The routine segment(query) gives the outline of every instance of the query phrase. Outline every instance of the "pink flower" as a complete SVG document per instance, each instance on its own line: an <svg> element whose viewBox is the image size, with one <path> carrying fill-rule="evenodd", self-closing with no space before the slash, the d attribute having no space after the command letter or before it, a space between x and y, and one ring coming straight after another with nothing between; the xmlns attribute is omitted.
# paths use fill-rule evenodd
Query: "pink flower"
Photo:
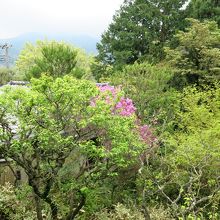
<svg viewBox="0 0 220 220"><path fill-rule="evenodd" d="M141 139L146 143L150 145L156 142L157 142L157 138L153 135L152 131L148 125L139 125L139 127L138 128Z"/></svg>
<svg viewBox="0 0 220 220"><path fill-rule="evenodd" d="M135 108L131 99L122 97L119 102L115 105L115 111L119 113L120 115L125 116L130 116L134 114L136 110L136 108Z"/></svg>

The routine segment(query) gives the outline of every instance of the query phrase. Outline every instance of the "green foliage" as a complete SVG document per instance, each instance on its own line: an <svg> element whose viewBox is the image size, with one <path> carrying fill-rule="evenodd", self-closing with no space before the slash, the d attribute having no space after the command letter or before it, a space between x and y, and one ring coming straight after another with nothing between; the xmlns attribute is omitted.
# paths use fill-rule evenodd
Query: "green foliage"
<svg viewBox="0 0 220 220"><path fill-rule="evenodd" d="M93 77L91 68L95 61L94 57L91 55L85 54L87 53L83 50L78 48L75 49L77 53L75 60L76 58L76 65L74 69L72 70L71 75L79 79L86 79L94 81L94 77Z"/></svg>
<svg viewBox="0 0 220 220"><path fill-rule="evenodd" d="M75 51L70 47L66 45L59 43L52 42L51 44L45 45L41 48L41 52L42 56L43 57L35 59L36 66L30 71L33 78L34 77L38 78L40 77L42 73L47 73L54 77L60 77L63 75L69 74L75 66L76 64L75 56L76 58L76 51Z"/></svg>
<svg viewBox="0 0 220 220"><path fill-rule="evenodd" d="M162 220L160 219L167 220L174 220L174 217L173 219L171 212L172 214L171 210L167 209L169 208L166 209L162 206L157 206L159 205L153 207L149 207L149 211L151 219L152 220Z"/></svg>
<svg viewBox="0 0 220 220"><path fill-rule="evenodd" d="M181 88L190 84L198 84L209 83L220 79L220 63L219 65L220 53L219 45L220 39L220 30L217 25L214 21L206 21L203 23L199 22L198 20L190 19L191 25L185 32L179 32L176 36L179 41L179 45L176 49L166 48L167 55L167 59L174 68L176 68L176 73L171 83L174 87Z"/></svg>
<svg viewBox="0 0 220 220"><path fill-rule="evenodd" d="M109 210L103 210L103 211L96 214L95 220L122 220L120 219L127 220L143 220L145 219L143 214L139 211L136 209L131 209L127 207L122 204L117 204L114 210L110 212L107 211Z"/></svg>
<svg viewBox="0 0 220 220"><path fill-rule="evenodd" d="M121 85L127 96L133 100L137 109L138 117L145 121L149 122L153 124L160 123L158 124L162 124L167 122L168 118L172 117L173 111L172 106L176 99L177 95L175 92L170 90L168 86L169 81L173 75L172 70L168 67L160 65L154 66L147 63L140 63L142 64L134 63L136 64L125 66L122 71L115 72L113 76L109 79L116 85Z"/></svg>
<svg viewBox="0 0 220 220"><path fill-rule="evenodd" d="M185 90L182 97L181 102L181 109L176 112L176 123L178 127L172 136L172 140L171 142L174 146L178 146L175 150L175 154L178 155L178 162L183 166L193 165L196 166L201 163L206 162L206 168L211 176L212 170L216 175L215 169L219 164L219 158L220 154L219 145L220 136L219 132L220 128L220 88L216 84L217 88L210 88L204 91L199 91L194 88L190 88Z"/></svg>
<svg viewBox="0 0 220 220"><path fill-rule="evenodd" d="M109 80L108 78L113 74L115 70L114 70L112 65L106 64L104 65L96 59L95 62L92 63L91 68L92 74L96 80L96 81L101 82L105 82Z"/></svg>
<svg viewBox="0 0 220 220"><path fill-rule="evenodd" d="M138 60L147 60L152 62L156 62L162 59L164 55L163 48L165 42L170 40L177 29L179 29L182 25L184 16L182 7L186 1L184 0L155 0L151 1L141 0L126 0L114 17L112 22L109 26L107 31L102 36L101 42L97 45L98 53L97 59L104 65L112 64L119 67L126 64L131 64Z"/></svg>
<svg viewBox="0 0 220 220"><path fill-rule="evenodd" d="M218 168L220 164L220 151L219 147L220 139L219 133L220 127L220 90L218 84L213 88L206 88L206 90L200 90L193 88L186 88L180 98L180 102L175 109L173 123L173 129L163 134L163 144L160 148L157 155L149 161L150 166L146 166L140 176L140 180L137 184L144 188L146 202L152 203L152 200L157 203L162 203L172 209L173 216L178 219L218 219L220 195L219 192L219 177L220 173Z"/></svg>
<svg viewBox="0 0 220 220"><path fill-rule="evenodd" d="M16 62L21 78L32 79L29 87L2 87L0 99L0 153L17 165L23 168L27 175L29 188L21 184L17 190L11 187L1 187L0 204L0 219L3 215L10 219L41 220L44 212L47 219L97 219L118 219L150 219L154 220L167 219L220 219L220 190L219 186L220 166L220 88L218 82L220 78L220 56L219 5L217 0L191 0L186 9L182 6L188 1L184 0L125 0L121 8L116 14L108 29L102 36L101 42L97 45L99 54L95 59L86 55L84 51L74 48L70 45L53 41L38 41L35 45L27 44ZM145 146L137 134L137 128L143 121L152 126L157 133L158 144ZM137 109L137 115L133 114L127 117L117 114L112 110L117 102L124 96L134 102ZM108 91L101 92L93 81L93 76L100 82L109 82L115 86L121 86L124 90L117 93ZM4 70L1 75L1 84L7 83L14 75ZM193 19L183 20L187 16L199 19L200 21ZM188 21L192 25L184 30Z"/></svg>
<svg viewBox="0 0 220 220"><path fill-rule="evenodd" d="M37 41L35 47L33 44L27 43L26 44L24 48L20 53L16 62L16 66L19 72L19 73L22 77L27 79L31 77L30 74L31 69L36 65L35 62L35 61L37 58L42 56L41 53L41 49L46 43L43 42L45 41Z"/></svg>
<svg viewBox="0 0 220 220"><path fill-rule="evenodd" d="M86 55L84 51L80 49L77 49L70 45L62 42L50 41L37 41L35 45L30 44L26 44L25 48L21 52L16 63L16 65L21 75L24 75L25 78L29 80L33 77L39 78L42 73L46 73L53 76L53 77L57 77L62 76L68 74L75 76L77 78L92 78L91 73L90 66L93 61L93 58Z"/></svg>
<svg viewBox="0 0 220 220"><path fill-rule="evenodd" d="M0 199L0 218L3 219L18 220L22 219L27 220L35 220L35 214L32 208L26 199L21 199L18 193L16 193L16 191L14 187L9 184L4 185L6 186L0 186L0 192L1 190Z"/></svg>
<svg viewBox="0 0 220 220"><path fill-rule="evenodd" d="M219 1L217 0L191 0L188 7L189 13L188 17L191 17L199 20L202 21L206 19L211 20L213 20L217 22L219 27L220 27L220 8Z"/></svg>
<svg viewBox="0 0 220 220"><path fill-rule="evenodd" d="M118 203L119 204L115 205L114 210L109 210L105 209L95 214L94 220L128 220L142 220L146 219L144 216L144 215L137 207L129 205L125 205ZM166 210L161 206L159 207L150 207L149 209L150 219L153 220L162 220L160 219L167 220L173 220L172 216L171 215L168 210Z"/></svg>
<svg viewBox="0 0 220 220"><path fill-rule="evenodd" d="M197 213L209 220L207 213L217 214L219 211L219 207L215 205L218 204L220 200L219 193L219 177L220 173L218 168L220 164L219 157L220 159L220 148L219 150L220 137L219 133L220 127L220 89L218 85L216 85L217 88L210 88L204 91L199 91L193 88L185 90L181 102L182 106L180 110L176 113L177 115L178 128L172 135L169 141L174 150L174 152L167 158L172 164L173 169L178 168L179 175L176 173L176 181L183 185L183 181L186 185L190 186L183 197L185 201L185 211L191 212L196 209L202 209ZM203 202L206 202L208 208L203 207Z"/></svg>

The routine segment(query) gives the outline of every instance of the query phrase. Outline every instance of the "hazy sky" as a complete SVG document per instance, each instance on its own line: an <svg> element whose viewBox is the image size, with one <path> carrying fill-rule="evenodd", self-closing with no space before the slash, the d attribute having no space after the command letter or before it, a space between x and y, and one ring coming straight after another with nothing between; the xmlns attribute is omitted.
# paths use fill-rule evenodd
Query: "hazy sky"
<svg viewBox="0 0 220 220"><path fill-rule="evenodd" d="M1 0L0 9L0 38L4 38L13 37L21 34L30 32L51 33L63 32L73 34L75 35L86 34L93 36L98 36L107 28L109 23L112 21L112 17L119 8L123 1L124 0Z"/></svg>

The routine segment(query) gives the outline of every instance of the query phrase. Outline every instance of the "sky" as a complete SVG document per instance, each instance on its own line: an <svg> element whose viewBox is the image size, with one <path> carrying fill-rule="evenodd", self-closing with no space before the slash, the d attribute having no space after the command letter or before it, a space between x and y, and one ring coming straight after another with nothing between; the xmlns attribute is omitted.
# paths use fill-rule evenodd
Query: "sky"
<svg viewBox="0 0 220 220"><path fill-rule="evenodd" d="M14 37L26 33L41 33L45 34L62 33L77 35L88 35L98 37L106 30L111 21L113 16L123 2L123 0L0 0L0 39Z"/></svg>

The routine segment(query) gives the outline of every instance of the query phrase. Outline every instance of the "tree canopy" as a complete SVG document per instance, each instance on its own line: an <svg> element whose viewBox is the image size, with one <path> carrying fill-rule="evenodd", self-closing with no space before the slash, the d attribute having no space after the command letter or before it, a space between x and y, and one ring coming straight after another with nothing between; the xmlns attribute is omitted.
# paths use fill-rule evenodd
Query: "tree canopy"
<svg viewBox="0 0 220 220"><path fill-rule="evenodd" d="M30 88L16 88L6 87L0 97L0 109L1 113L0 124L0 153L6 158L11 158L18 165L23 168L27 175L29 184L32 188L35 196L50 206L53 219L57 219L58 215L66 216L66 219L72 219L85 204L86 195L83 189L93 189L93 185L100 179L107 178L117 174L118 170L126 167L138 160L137 155L142 153L145 145L146 146L139 135L134 113L135 109L132 105L131 101L121 99L121 93L111 93L112 89L104 88L98 89L94 83L84 80L77 80L69 75L55 80L50 76L42 76L41 78L33 80ZM64 166L66 159L71 156L74 160L74 171L70 179L59 179L60 172ZM62 194L62 189L56 190L56 183L65 186L65 184L73 184L67 192L75 192L79 194L79 198L65 200L67 194ZM60 202L54 200L51 191L55 191L62 200L62 204L69 207L69 211L60 210ZM41 216L40 207L37 205L38 215ZM39 202L37 198L35 203ZM78 201L81 205L77 205Z"/></svg>
<svg viewBox="0 0 220 220"><path fill-rule="evenodd" d="M189 13L188 17L191 17L197 19L201 21L208 20L215 20L220 28L220 5L218 0L191 0L188 7Z"/></svg>
<svg viewBox="0 0 220 220"><path fill-rule="evenodd" d="M172 84L177 87L183 87L190 84L200 84L209 83L220 79L220 65L219 61L220 57L220 30L218 27L216 22L212 21L199 22L198 20L193 19L189 19L191 26L187 28L185 32L180 31L176 36L179 42L179 46L173 49L169 48L166 48L167 56L167 60L176 70L176 75L174 76Z"/></svg>
<svg viewBox="0 0 220 220"><path fill-rule="evenodd" d="M126 0L114 17L106 32L102 35L101 42L97 44L98 53L97 59L104 64L111 64L115 65L132 64L137 60L146 59L150 61L157 61L163 59L163 47L166 41L170 40L177 29L180 29L183 24L184 13L183 6L186 1L184 0L171 0L165 1L151 0Z"/></svg>

